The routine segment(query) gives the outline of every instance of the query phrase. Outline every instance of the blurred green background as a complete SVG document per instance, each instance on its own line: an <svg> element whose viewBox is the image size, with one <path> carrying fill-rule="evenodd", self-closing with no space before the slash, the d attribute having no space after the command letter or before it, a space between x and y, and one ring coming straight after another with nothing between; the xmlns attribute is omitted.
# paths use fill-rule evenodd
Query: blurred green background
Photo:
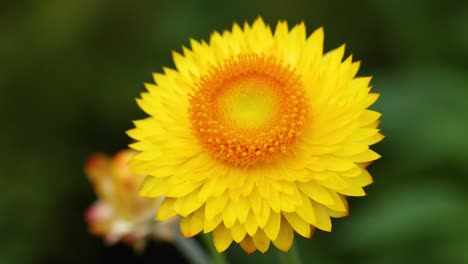
<svg viewBox="0 0 468 264"><path fill-rule="evenodd" d="M0 263L100 263L110 261L133 263L155 263L169 256L175 263L185 261L170 244L153 243L143 255L135 256L130 248L120 245L110 248L104 246L101 240L88 234L82 212L96 198L83 172L83 163L90 153L100 151L111 154L125 147L130 140L123 132L132 127L131 121L145 116L133 100L144 90L143 82L152 82L151 73L161 71L162 66L172 66L170 50L180 50L190 37L208 39L212 31L230 28L233 22L253 21L260 14L272 26L280 19L286 19L292 25L304 20L310 33L319 26L325 26L325 47L329 50L345 42L348 54L352 53L363 64L359 75L373 75L373 88L383 95L373 108L383 112L382 127L386 139L374 148L384 157L370 167L375 183L367 188L368 196L361 198L350 198L351 217L335 220L332 234L318 231L310 241L296 236L302 259L307 263L468 263L468 2L464 0L365 1L290 0L286 1L256 0L183 2L179 1L57 0L0 0L0 114L2 122L0 133L4 147L0 159ZM277 250L271 250L264 256L258 253L248 257L235 245L225 254L234 263L277 263Z"/></svg>

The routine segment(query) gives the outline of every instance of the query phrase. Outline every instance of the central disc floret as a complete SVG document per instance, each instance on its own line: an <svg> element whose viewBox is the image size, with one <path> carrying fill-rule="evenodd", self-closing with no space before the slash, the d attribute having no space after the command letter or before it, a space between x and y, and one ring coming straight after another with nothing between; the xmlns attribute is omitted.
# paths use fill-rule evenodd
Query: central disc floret
<svg viewBox="0 0 468 264"><path fill-rule="evenodd" d="M263 162L270 162L275 158L287 152L302 130L307 114L306 102L303 87L299 77L294 71L272 58L254 54L236 56L227 60L220 66L213 67L209 73L201 78L196 91L191 97L189 112L194 132L202 143L215 158L235 166L249 166Z"/></svg>

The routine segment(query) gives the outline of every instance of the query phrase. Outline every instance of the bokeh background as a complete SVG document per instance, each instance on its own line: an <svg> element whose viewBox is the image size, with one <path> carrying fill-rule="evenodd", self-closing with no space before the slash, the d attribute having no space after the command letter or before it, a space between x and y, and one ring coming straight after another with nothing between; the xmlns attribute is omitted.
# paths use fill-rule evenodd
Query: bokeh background
<svg viewBox="0 0 468 264"><path fill-rule="evenodd" d="M212 31L230 28L233 22L253 21L260 14L272 26L280 19L286 19L292 25L304 20L310 33L319 26L325 26L325 47L329 50L345 42L349 53L362 62L361 75L374 75L372 85L382 96L373 108L383 112L382 127L386 139L374 148L384 157L370 167L376 183L367 188L368 196L361 198L350 198L351 216L333 221L333 233L317 231L311 240L295 237L305 263L468 263L468 2L464 0L392 0L360 1L294 0L282 1L262 0L212 1L206 0L195 2L142 0L138 1L94 0L0 0L0 107L2 148L0 154L0 263L101 263L106 262L155 263L171 257L174 263L184 263L184 259L171 244L152 243L144 254L137 256L126 246L105 247L101 240L88 234L82 215L95 196L83 171L83 164L89 154L97 151L112 154L126 146L130 141L123 131L132 127L131 120L145 117L133 100L144 90L143 82L152 82L151 73L161 71L162 66L172 66L171 50L181 50L181 45L187 45L189 37L207 39ZM224 254L234 263L278 263L278 255L274 249L263 255L257 253L247 257L237 245Z"/></svg>

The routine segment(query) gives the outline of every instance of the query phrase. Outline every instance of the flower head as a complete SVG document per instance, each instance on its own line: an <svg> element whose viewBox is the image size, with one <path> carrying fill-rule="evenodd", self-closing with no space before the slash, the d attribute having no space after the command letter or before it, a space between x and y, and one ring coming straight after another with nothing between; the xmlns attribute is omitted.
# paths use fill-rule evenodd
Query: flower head
<svg viewBox="0 0 468 264"><path fill-rule="evenodd" d="M135 153L129 150L125 150L118 153L112 158L102 154L95 154L90 157L85 166L85 170L99 199L86 211L85 218L89 225L90 232L96 235L103 236L107 244L113 244L119 241L122 241L135 246L136 248L144 246L148 237L151 235L161 240L172 241L174 238L174 228L172 228L174 220L153 223L153 216L156 212L158 207L162 201L163 197L151 198L140 197L137 193L145 176L133 174L128 167L128 161Z"/></svg>
<svg viewBox="0 0 468 264"><path fill-rule="evenodd" d="M140 192L143 196L166 196L157 214L157 219L163 220L177 215L181 216L181 233L188 238L202 232L213 232L213 240L218 251L225 251L234 240L248 253L258 250L265 253L271 242L282 251L288 251L292 244L295 232L305 237L311 237L315 228L331 231L330 217L342 217L348 214L346 196L364 196L363 187L373 181L363 164L379 158L369 147L383 138L377 127L380 114L367 109L379 96L370 92L370 77L356 77L360 62L353 62L351 56L343 61L344 45L323 55L323 29L318 29L307 38L304 23L295 26L290 30L285 22L279 22L273 33L260 17L252 25L244 24L243 29L235 23L231 31L213 32L209 42L190 40L191 49L183 47L183 54L173 53L176 70L164 68L164 74L154 74L155 84L146 84L147 91L137 102L150 117L135 122L136 127L127 133L138 142L130 145L139 152L130 163L135 172L148 175Z"/></svg>

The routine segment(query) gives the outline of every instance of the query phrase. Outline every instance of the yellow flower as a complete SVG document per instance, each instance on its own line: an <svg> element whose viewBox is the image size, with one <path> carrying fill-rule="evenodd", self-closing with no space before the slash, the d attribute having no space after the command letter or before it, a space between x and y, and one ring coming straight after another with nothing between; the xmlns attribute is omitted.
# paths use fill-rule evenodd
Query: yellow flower
<svg viewBox="0 0 468 264"><path fill-rule="evenodd" d="M162 220L178 215L182 217L181 233L188 238L202 232L213 232L213 241L218 251L225 251L234 240L248 253L258 250L265 253L271 242L282 251L288 251L293 243L294 231L304 237L311 237L315 228L331 231L330 217L342 217L348 214L346 196L365 196L362 188L373 181L363 164L379 158L369 147L383 138L377 127L380 114L366 109L377 100L378 95L370 92L370 77L355 77L360 65L349 57L343 61L344 45L323 55L323 29L317 29L307 38L304 23L295 26L290 30L285 22L278 22L274 34L260 17L251 25L245 23L243 29L235 23L231 31L213 32L209 42L190 40L191 49L183 47L183 54L172 53L177 70L164 68L164 74L154 74L155 84L146 84L147 90L137 102L150 117L135 122L136 127L127 133L138 142L130 145L139 152L130 163L135 172L148 175L139 194L145 196L166 196L155 218Z"/></svg>
<svg viewBox="0 0 468 264"><path fill-rule="evenodd" d="M173 219L163 222L154 223L152 219L158 207L162 201L163 197L151 198L145 198L138 195L139 188L145 176L133 174L128 166L128 161L135 153L129 150L125 150L118 153L111 158L103 154L95 154L89 157L85 165L85 171L91 182L98 197L98 201L92 204L85 214L85 218L89 225L89 229L92 234L103 236L107 244L113 244L120 241L133 245L137 249L142 250L148 238L154 237L160 240L171 241L175 240L173 224L175 220Z"/></svg>

